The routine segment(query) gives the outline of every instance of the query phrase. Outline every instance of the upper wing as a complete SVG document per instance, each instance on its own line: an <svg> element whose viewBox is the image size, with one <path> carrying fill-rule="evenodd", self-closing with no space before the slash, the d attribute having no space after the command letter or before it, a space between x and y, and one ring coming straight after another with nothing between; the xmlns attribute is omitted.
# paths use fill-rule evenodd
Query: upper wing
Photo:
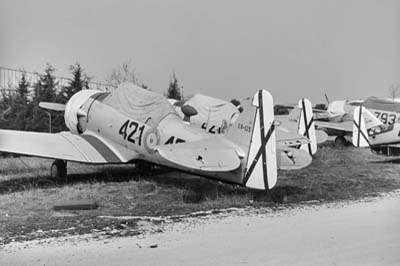
<svg viewBox="0 0 400 266"><path fill-rule="evenodd" d="M164 145L156 148L157 153L165 160L181 168L188 168L192 170L211 171L231 171L236 169L240 166L241 162L236 150L223 142L219 142L208 139L194 142L174 144L172 145Z"/></svg>
<svg viewBox="0 0 400 266"><path fill-rule="evenodd" d="M54 134L11 130L0 130L0 151L49 158L88 163L119 163L128 161L126 157L112 150L109 146L99 139L90 135L82 136L74 135L68 132L63 132Z"/></svg>

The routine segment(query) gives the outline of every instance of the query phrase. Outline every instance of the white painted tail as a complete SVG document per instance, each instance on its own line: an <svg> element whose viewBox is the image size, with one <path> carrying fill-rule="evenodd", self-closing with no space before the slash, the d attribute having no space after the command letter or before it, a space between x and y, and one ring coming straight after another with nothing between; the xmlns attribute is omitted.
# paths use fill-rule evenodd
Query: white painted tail
<svg viewBox="0 0 400 266"><path fill-rule="evenodd" d="M355 147L368 147L369 145L369 140L365 122L364 115L367 111L364 106L359 106L361 107L358 107L354 110L353 127L352 142Z"/></svg>
<svg viewBox="0 0 400 266"><path fill-rule="evenodd" d="M243 112L228 132L227 137L243 148L243 150L248 151L244 158L243 185L250 188L259 189L269 189L275 186L277 178L276 144L275 135L275 131L273 107L273 99L270 93L265 90L259 90L252 99L242 102Z"/></svg>
<svg viewBox="0 0 400 266"><path fill-rule="evenodd" d="M367 109L365 107L362 114L364 118L365 124L366 129L368 130L375 127L382 125L384 124L372 113ZM356 111L353 112L356 113Z"/></svg>
<svg viewBox="0 0 400 266"><path fill-rule="evenodd" d="M303 136L307 137L310 141L310 143L301 145L300 148L301 149L305 150L307 152L311 155L315 154L317 151L317 141L313 116L312 106L311 102L307 99L305 98L301 98L298 103L298 107L300 110L300 116L298 120L298 133Z"/></svg>

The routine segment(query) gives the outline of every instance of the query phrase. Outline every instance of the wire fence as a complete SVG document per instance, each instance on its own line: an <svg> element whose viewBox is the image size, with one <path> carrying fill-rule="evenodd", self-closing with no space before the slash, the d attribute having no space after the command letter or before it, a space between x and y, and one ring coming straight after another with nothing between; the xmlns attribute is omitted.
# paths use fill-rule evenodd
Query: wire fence
<svg viewBox="0 0 400 266"><path fill-rule="evenodd" d="M23 74L25 75L25 78L31 88L36 84L42 75L42 74L20 70L12 69L8 68L0 67L0 90L6 92L12 91L16 90L21 79ZM94 89L104 91L108 90L113 89L113 86L107 84L94 82L88 82L89 89ZM63 87L68 86L72 80L68 78L62 77L54 77L57 84L57 90L59 90Z"/></svg>

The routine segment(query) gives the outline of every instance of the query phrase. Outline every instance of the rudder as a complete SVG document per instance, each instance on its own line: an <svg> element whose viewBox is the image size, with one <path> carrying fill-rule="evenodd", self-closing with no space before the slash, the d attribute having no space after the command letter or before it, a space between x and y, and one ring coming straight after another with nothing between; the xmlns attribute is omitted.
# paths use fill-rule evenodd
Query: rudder
<svg viewBox="0 0 400 266"><path fill-rule="evenodd" d="M352 142L355 147L367 147L369 146L369 142L368 133L366 129L365 121L364 116L366 109L361 105L354 110L353 127Z"/></svg>
<svg viewBox="0 0 400 266"><path fill-rule="evenodd" d="M298 133L303 136L307 137L310 141L310 143L301 145L300 148L306 151L311 155L314 155L317 151L317 141L314 121L313 116L312 104L307 98L301 98L298 103L298 107L300 110L300 116L298 120Z"/></svg>
<svg viewBox="0 0 400 266"><path fill-rule="evenodd" d="M277 179L276 145L275 134L275 130L273 104L273 99L270 93L265 90L259 90L252 99L242 104L244 111L228 132L227 137L234 141L248 151L246 155L242 184L247 187L257 189L270 189L275 186Z"/></svg>

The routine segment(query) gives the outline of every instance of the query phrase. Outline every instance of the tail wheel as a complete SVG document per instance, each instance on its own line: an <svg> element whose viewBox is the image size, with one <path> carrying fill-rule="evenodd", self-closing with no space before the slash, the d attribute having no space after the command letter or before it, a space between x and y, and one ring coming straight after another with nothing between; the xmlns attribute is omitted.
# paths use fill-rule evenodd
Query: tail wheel
<svg viewBox="0 0 400 266"><path fill-rule="evenodd" d="M55 160L52 164L50 173L51 177L59 180L61 179L65 179L67 175L67 162L63 160Z"/></svg>

